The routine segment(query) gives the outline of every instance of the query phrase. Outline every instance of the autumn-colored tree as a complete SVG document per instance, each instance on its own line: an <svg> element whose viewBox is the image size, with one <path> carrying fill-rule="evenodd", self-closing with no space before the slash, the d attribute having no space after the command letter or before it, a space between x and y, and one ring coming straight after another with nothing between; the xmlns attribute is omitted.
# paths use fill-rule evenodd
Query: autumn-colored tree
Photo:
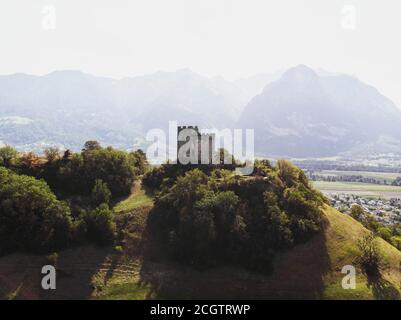
<svg viewBox="0 0 401 320"><path fill-rule="evenodd" d="M26 168L31 169L39 165L40 164L40 160L38 156L35 153L31 152L27 152L29 153L24 153L20 158L21 164Z"/></svg>

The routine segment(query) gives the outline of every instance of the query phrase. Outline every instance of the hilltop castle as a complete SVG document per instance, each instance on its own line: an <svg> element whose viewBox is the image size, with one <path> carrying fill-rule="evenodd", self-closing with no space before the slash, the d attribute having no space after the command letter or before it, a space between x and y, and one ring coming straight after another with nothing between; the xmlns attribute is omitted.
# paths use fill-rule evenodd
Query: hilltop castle
<svg viewBox="0 0 401 320"><path fill-rule="evenodd" d="M186 152L186 156L195 159L195 163L191 161L192 164L213 164L213 156L215 149L215 134L206 134L200 132L198 126L177 126L177 164L188 164L186 163L182 163L179 158L179 152L181 147L185 145L185 149L189 148ZM192 141L193 145L188 141Z"/></svg>

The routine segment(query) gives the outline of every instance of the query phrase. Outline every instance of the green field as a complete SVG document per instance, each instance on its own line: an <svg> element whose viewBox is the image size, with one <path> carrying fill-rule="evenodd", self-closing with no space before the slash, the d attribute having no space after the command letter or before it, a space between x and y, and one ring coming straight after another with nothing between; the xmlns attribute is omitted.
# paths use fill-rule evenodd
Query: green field
<svg viewBox="0 0 401 320"><path fill-rule="evenodd" d="M327 170L323 170L319 172L317 172L317 174L325 176L360 176L368 178L373 178L377 180L391 182L397 178L397 177L401 177L401 173L383 172L358 171L347 171Z"/></svg>
<svg viewBox="0 0 401 320"><path fill-rule="evenodd" d="M132 195L116 204L115 208L114 209L116 213L130 210L135 209L141 207L146 207L151 206L153 205L153 201L151 197L146 194L143 190L140 190Z"/></svg>
<svg viewBox="0 0 401 320"><path fill-rule="evenodd" d="M339 182L317 181L313 181L312 183L315 188L323 192L328 194L333 193L338 193L355 194L359 195L376 197L391 198L401 198L401 187L388 185L383 185L363 183L351 182Z"/></svg>

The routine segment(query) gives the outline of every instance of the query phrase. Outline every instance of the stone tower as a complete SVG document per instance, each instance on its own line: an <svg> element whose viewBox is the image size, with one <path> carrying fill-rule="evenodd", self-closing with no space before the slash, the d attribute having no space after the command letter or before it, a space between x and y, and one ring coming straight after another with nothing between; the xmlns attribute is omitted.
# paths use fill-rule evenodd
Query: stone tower
<svg viewBox="0 0 401 320"><path fill-rule="evenodd" d="M195 141L196 145L190 147L192 150L187 152L187 156L190 156L190 152L195 152L199 153L195 156L197 159L196 164L213 164L213 157L215 142L215 134L210 134L200 133L198 126L177 126L177 165L180 162L178 158L178 153L181 147L185 144L192 139L192 141ZM178 138L180 134L184 129L193 129L187 132L191 134L186 134L186 141L180 141Z"/></svg>

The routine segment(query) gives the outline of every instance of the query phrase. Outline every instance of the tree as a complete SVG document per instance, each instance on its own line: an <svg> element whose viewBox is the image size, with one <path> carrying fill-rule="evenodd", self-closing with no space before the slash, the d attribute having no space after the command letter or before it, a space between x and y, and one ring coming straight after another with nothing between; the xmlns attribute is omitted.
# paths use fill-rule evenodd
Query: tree
<svg viewBox="0 0 401 320"><path fill-rule="evenodd" d="M59 148L55 147L49 147L51 148L46 148L44 151L45 156L48 162L48 163L52 164L52 163L60 158L60 152Z"/></svg>
<svg viewBox="0 0 401 320"><path fill-rule="evenodd" d="M67 245L70 238L71 224L71 216L69 207L63 202L59 201L44 181L23 175L18 175L4 168L0 168L0 253L16 250L39 252L61 248Z"/></svg>
<svg viewBox="0 0 401 320"><path fill-rule="evenodd" d="M264 235L267 237L268 244L273 246L275 250L276 249L280 249L288 247L293 243L293 237L292 232L290 228L290 220L288 216L285 212L280 209L277 196L272 192L264 192L264 199L265 209L261 215L262 218L264 218L263 225L265 229Z"/></svg>
<svg viewBox="0 0 401 320"><path fill-rule="evenodd" d="M358 241L358 247L361 253L357 260L357 261L361 266L364 272L370 277L376 277L380 275L380 271L382 266L382 257L379 252L376 241L375 235L371 232L366 235Z"/></svg>
<svg viewBox="0 0 401 320"><path fill-rule="evenodd" d="M395 247L400 250L401 250L401 236L392 236L390 239L390 243Z"/></svg>
<svg viewBox="0 0 401 320"><path fill-rule="evenodd" d="M379 227L377 231L378 236L379 236L383 239L391 243L390 240L391 236L392 238L392 233L390 228L383 226L381 227Z"/></svg>
<svg viewBox="0 0 401 320"><path fill-rule="evenodd" d="M277 162L277 166L279 171L279 175L281 179L285 184L288 187L292 187L298 182L305 182L306 178L302 175L302 171L291 163L290 161L286 160L278 160ZM300 179L301 175L303 179L304 177L304 181L300 181Z"/></svg>
<svg viewBox="0 0 401 320"><path fill-rule="evenodd" d="M95 140L90 140L86 142L85 141L84 147L82 151L82 152L86 152L94 150L100 149L101 147L99 142Z"/></svg>
<svg viewBox="0 0 401 320"><path fill-rule="evenodd" d="M34 153L33 152L29 152L24 154L23 154L20 159L20 161L23 167L24 167L27 169L32 169L40 164L40 160L38 156Z"/></svg>
<svg viewBox="0 0 401 320"><path fill-rule="evenodd" d="M362 207L358 205L353 205L351 208L350 212L350 216L354 218L356 220L362 223L363 226L369 230L383 238L384 240L389 241L389 240L391 236L391 230L387 228L376 219L371 213L364 211Z"/></svg>
<svg viewBox="0 0 401 320"><path fill-rule="evenodd" d="M4 167L8 168L14 164L17 158L18 154L16 150L10 146L6 145L6 146L0 148L0 165L4 166Z"/></svg>
<svg viewBox="0 0 401 320"><path fill-rule="evenodd" d="M218 169L209 170L191 169L187 171L174 169L180 167L165 165L155 169L145 175L145 181L149 187L158 189L154 208L149 217L149 226L168 247L175 258L182 262L204 267L222 261L241 265L265 273L271 271L275 253L307 240L323 227L321 208L325 201L321 193L314 190L301 170L289 163L283 161L279 168L271 166L269 162L258 162L251 178L234 177L231 171Z"/></svg>
<svg viewBox="0 0 401 320"><path fill-rule="evenodd" d="M366 218L366 214L361 206L357 205L353 205L351 208L350 212L350 216L356 220L360 222L364 220Z"/></svg>
<svg viewBox="0 0 401 320"><path fill-rule="evenodd" d="M92 202L97 206L103 203L109 204L111 197L111 193L107 185L107 183L105 183L100 179L95 179L95 184L92 191Z"/></svg>
<svg viewBox="0 0 401 320"><path fill-rule="evenodd" d="M72 153L70 149L66 149L68 150L65 150L64 155L63 153L62 159L66 161L66 160L70 160L72 156Z"/></svg>
<svg viewBox="0 0 401 320"><path fill-rule="evenodd" d="M82 176L81 178L87 186L89 193L92 189L96 179L102 179L107 185L113 196L124 196L129 194L135 175L134 168L131 163L127 152L113 149L112 147L107 147L84 152L82 155L83 161L82 166L80 169Z"/></svg>
<svg viewBox="0 0 401 320"><path fill-rule="evenodd" d="M321 212L320 207L323 203L323 201L318 193L304 184L297 182L299 180L292 180L293 187L285 189L283 194L284 198L284 208L291 221L291 229L295 242L302 242L307 240L318 231L321 229Z"/></svg>
<svg viewBox="0 0 401 320"><path fill-rule="evenodd" d="M106 244L113 240L115 235L116 230L116 226L114 220L114 215L112 210L110 210L108 205L104 203L97 207L97 208L86 213L83 218L86 228L88 238L101 244Z"/></svg>
<svg viewBox="0 0 401 320"><path fill-rule="evenodd" d="M146 154L140 149L137 150L129 154L130 160L134 168L137 175L142 175L146 173L149 167L149 164L146 158Z"/></svg>
<svg viewBox="0 0 401 320"><path fill-rule="evenodd" d="M134 180L136 176L132 160L127 152L114 149L110 147L105 148L92 148L81 153L76 153L65 155L62 161L57 161L51 166L44 166L42 170L38 173L38 177L45 179L55 191L71 194L87 196L91 195L97 179L99 179L106 183L108 188L114 197L124 196L129 194Z"/></svg>

